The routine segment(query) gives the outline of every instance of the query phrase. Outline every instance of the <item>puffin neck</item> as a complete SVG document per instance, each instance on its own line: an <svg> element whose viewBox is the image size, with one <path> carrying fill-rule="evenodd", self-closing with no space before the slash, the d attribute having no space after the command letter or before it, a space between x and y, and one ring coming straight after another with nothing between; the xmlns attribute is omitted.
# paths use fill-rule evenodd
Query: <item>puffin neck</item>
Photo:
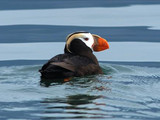
<svg viewBox="0 0 160 120"><path fill-rule="evenodd" d="M79 39L75 39L70 43L69 48L70 51L68 51L67 47L66 49L66 44L65 47L64 52L66 53L70 53L71 54L83 56L89 58L93 63L98 64L97 58L96 58L91 49L87 46L86 45L86 44Z"/></svg>

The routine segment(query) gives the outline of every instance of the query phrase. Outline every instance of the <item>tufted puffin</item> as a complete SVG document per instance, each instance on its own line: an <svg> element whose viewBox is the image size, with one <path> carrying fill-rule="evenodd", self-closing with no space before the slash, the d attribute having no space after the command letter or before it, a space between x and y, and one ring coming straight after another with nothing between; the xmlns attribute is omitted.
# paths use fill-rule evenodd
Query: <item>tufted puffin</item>
<svg viewBox="0 0 160 120"><path fill-rule="evenodd" d="M79 77L88 75L101 74L102 74L102 71L97 60L97 59L93 53L93 51L97 51L95 52L101 51L107 49L109 49L109 45L107 41L99 36L88 32L76 32L68 35L66 39L66 42L64 50L64 54L59 54L52 58L45 64L42 67L39 71L41 74L41 78L47 79L51 79L55 80L60 79L66 80L73 77Z"/></svg>

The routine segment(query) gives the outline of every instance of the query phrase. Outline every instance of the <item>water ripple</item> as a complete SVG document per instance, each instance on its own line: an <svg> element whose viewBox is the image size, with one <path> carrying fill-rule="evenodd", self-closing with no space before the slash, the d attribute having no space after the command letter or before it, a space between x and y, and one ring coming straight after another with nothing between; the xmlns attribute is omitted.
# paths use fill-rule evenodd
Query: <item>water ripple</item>
<svg viewBox="0 0 160 120"><path fill-rule="evenodd" d="M11 114L21 114L27 116L26 119L41 119L45 120L54 119L86 119L90 120L95 119L99 120L103 119L112 119L121 120L128 119L126 120L138 119L142 120L159 119L160 103L159 91L160 81L160 68L147 67L143 67L124 65L104 64L100 64L105 74L101 75L96 75L78 78L74 78L68 82L51 82L47 88L45 85L41 86L40 81L40 74L38 73L39 65L33 66L25 65L27 66L20 66L0 67L1 72L0 75L0 86L1 90L0 95L1 96L0 103L1 107L0 114L3 114L2 119L8 119L6 118L18 119Z"/></svg>

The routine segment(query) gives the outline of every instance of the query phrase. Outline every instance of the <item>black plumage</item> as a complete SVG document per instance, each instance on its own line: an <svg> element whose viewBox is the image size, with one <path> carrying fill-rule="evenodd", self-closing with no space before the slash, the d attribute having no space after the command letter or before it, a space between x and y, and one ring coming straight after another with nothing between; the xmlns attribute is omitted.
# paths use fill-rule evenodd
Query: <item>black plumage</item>
<svg viewBox="0 0 160 120"><path fill-rule="evenodd" d="M64 54L60 54L50 59L47 63L43 65L43 67L39 70L41 74L41 77L47 79L64 79L72 77L78 77L87 75L100 74L102 73L102 71L97 60L97 59L90 48L83 42L79 39L75 39L71 41L70 46L70 50L69 52L65 45Z"/></svg>

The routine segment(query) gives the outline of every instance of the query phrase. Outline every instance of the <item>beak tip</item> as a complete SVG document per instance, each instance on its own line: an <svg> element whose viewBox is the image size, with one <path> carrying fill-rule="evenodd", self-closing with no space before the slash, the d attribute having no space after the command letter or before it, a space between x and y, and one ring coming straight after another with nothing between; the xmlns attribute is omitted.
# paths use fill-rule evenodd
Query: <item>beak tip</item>
<svg viewBox="0 0 160 120"><path fill-rule="evenodd" d="M108 49L109 49L109 45L107 41L108 40L106 40L102 38L100 39L99 39L97 43L99 44L95 44L93 47L93 50L96 52L102 51Z"/></svg>

